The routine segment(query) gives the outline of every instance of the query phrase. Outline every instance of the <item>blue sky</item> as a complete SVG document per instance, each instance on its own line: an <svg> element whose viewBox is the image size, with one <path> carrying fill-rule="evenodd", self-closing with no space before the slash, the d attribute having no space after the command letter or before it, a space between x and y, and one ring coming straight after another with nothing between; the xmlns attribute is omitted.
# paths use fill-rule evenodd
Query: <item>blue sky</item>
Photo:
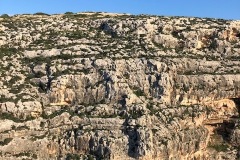
<svg viewBox="0 0 240 160"><path fill-rule="evenodd" d="M12 15L12 14L31 13L42 12L51 14L56 13L64 13L68 11L74 12L95 11L99 11L119 13L142 14L162 15L169 16L180 16L203 17L219 18L230 19L240 19L240 0L182 0L0 0L0 14L6 13Z"/></svg>

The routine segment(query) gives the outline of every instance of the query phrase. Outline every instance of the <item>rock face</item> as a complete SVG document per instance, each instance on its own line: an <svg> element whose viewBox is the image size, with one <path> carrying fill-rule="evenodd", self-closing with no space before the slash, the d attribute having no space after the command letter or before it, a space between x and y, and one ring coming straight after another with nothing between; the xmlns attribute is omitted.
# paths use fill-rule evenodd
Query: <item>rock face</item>
<svg viewBox="0 0 240 160"><path fill-rule="evenodd" d="M154 160L167 159L235 159L240 158L239 141L240 134L239 125L240 87L240 22L217 19L208 19L177 17L164 17L140 15L139 16L101 13L77 13L79 14L47 15L17 15L10 17L0 18L0 140L0 152L1 159L109 159L113 160L128 159Z"/></svg>

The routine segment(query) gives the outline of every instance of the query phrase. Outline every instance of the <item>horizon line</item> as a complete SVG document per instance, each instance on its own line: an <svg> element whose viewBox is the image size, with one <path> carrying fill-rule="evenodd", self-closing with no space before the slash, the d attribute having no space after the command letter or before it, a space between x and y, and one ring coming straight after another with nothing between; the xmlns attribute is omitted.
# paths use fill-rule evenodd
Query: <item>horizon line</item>
<svg viewBox="0 0 240 160"><path fill-rule="evenodd" d="M141 13L139 14L119 12L115 12L99 11L83 11L75 12L69 11L62 13L58 12L60 13L51 13L39 11L38 12L32 13L13 13L15 14L9 13L4 13L0 14L0 16L4 15L5 14L11 17L13 16L20 15L34 15L40 13L42 13L48 15L60 15L68 13L68 12L73 14L90 13L103 13L116 14L127 15L131 16L129 15L140 16L142 15L147 16L152 16L169 17L179 17L192 18L207 19L205 18L216 19L222 20L235 21L240 21L240 19L231 19L218 17L214 17L208 16L210 17L203 16L205 17L201 16L197 16L181 15L167 15L155 14Z"/></svg>

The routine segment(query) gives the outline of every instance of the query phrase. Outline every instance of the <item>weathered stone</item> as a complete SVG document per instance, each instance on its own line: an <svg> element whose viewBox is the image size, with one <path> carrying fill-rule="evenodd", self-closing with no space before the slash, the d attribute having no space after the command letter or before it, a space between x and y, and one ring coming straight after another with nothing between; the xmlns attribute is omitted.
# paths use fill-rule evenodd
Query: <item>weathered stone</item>
<svg viewBox="0 0 240 160"><path fill-rule="evenodd" d="M239 21L177 17L138 16L103 13L78 13L59 15L16 15L4 20L0 18L0 47L1 51L0 60L0 141L1 159L79 159L140 159L145 160L160 159L237 159L239 148L239 130L238 123L240 99L240 86L239 37L240 25Z"/></svg>

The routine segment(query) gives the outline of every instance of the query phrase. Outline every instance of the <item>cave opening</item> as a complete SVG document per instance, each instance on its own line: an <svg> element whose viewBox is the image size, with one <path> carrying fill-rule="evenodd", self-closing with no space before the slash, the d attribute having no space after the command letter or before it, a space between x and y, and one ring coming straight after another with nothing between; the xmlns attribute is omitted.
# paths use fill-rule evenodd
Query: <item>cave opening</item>
<svg viewBox="0 0 240 160"><path fill-rule="evenodd" d="M240 114L240 97L238 98L231 98L232 102L233 100L235 104L238 111L239 115L238 117L231 117L234 118L239 118Z"/></svg>
<svg viewBox="0 0 240 160"><path fill-rule="evenodd" d="M232 100L234 102L238 112L238 115L233 116L228 120L224 120L223 123L218 123L214 131L214 133L220 136L221 136L223 141L228 142L230 141L230 138L231 134L235 127L236 120L240 118L240 98L232 98L229 100Z"/></svg>
<svg viewBox="0 0 240 160"><path fill-rule="evenodd" d="M231 100L233 100L236 105L236 106L240 107L240 97L238 98L231 98Z"/></svg>
<svg viewBox="0 0 240 160"><path fill-rule="evenodd" d="M223 121L223 123L219 124L218 125L214 131L214 133L221 136L223 141L227 141L227 143L230 139L231 134L233 129L234 129L235 125L235 122L233 121Z"/></svg>

